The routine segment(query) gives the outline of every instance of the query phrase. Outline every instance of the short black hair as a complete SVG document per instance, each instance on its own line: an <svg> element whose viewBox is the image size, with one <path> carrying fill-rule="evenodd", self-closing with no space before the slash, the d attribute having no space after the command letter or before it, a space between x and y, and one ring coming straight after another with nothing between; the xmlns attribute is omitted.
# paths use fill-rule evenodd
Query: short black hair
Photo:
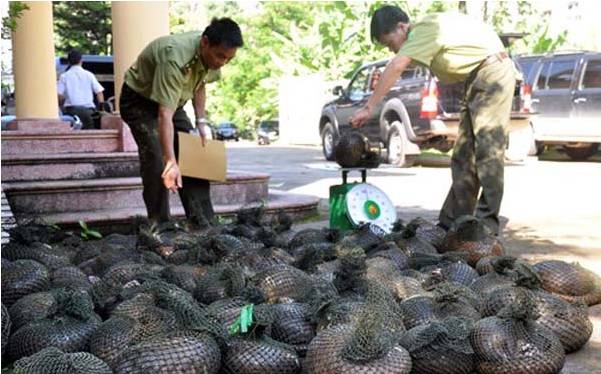
<svg viewBox="0 0 601 374"><path fill-rule="evenodd" d="M67 58L69 66L70 65L75 65L80 63L82 58L82 54L77 50L75 49L71 49L68 54Z"/></svg>
<svg viewBox="0 0 601 374"><path fill-rule="evenodd" d="M404 23L409 23L409 17L404 11L397 7L387 5L376 10L372 16L370 28L372 42L377 43L382 35L392 32L399 22Z"/></svg>
<svg viewBox="0 0 601 374"><path fill-rule="evenodd" d="M228 48L237 48L243 46L243 40L240 28L236 22L229 18L223 17L225 18L213 18L210 25L206 27L202 35L207 37L211 46L222 45Z"/></svg>

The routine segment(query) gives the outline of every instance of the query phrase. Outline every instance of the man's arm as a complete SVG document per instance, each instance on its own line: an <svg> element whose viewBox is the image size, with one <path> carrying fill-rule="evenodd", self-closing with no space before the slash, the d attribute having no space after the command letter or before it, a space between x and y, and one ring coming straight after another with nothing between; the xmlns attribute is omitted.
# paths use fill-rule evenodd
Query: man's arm
<svg viewBox="0 0 601 374"><path fill-rule="evenodd" d="M356 111L351 117L350 122L353 127L360 127L368 120L372 113L373 109L389 91L396 81L411 62L411 57L400 55L393 58L389 64L387 65L378 82L373 93L363 108Z"/></svg>
<svg viewBox="0 0 601 374"><path fill-rule="evenodd" d="M205 116L206 90L205 85L202 85L200 89L195 92L193 99L193 106L195 114L195 123L201 137L202 144L204 146L206 142L205 125L207 124Z"/></svg>
<svg viewBox="0 0 601 374"><path fill-rule="evenodd" d="M101 91L96 93L96 98L98 103L104 103L104 98L103 91Z"/></svg>
<svg viewBox="0 0 601 374"><path fill-rule="evenodd" d="M176 159L173 146L174 142L174 132L173 119L174 111L168 107L159 104L158 117L158 133L165 167L162 175L164 186L174 192L178 189L182 187L182 178Z"/></svg>

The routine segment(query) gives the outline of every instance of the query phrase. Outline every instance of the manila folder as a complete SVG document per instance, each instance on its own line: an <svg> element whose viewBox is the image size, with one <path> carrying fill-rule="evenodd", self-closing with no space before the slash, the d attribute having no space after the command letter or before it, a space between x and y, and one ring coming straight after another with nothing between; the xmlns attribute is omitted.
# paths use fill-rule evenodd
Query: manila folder
<svg viewBox="0 0 601 374"><path fill-rule="evenodd" d="M224 143L221 141L211 140L207 139L204 148L199 136L182 132L177 132L179 139L179 158L178 162L181 174L184 176L222 182L226 181L226 155Z"/></svg>

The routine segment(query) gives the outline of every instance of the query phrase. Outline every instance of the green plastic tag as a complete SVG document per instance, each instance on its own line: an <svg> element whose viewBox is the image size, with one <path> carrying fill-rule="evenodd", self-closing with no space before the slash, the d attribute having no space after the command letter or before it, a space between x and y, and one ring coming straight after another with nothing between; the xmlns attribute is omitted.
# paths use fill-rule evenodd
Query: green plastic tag
<svg viewBox="0 0 601 374"><path fill-rule="evenodd" d="M235 335L241 333L247 333L249 328L253 322L253 316L254 304L248 304L241 308L240 315L229 328L230 335Z"/></svg>

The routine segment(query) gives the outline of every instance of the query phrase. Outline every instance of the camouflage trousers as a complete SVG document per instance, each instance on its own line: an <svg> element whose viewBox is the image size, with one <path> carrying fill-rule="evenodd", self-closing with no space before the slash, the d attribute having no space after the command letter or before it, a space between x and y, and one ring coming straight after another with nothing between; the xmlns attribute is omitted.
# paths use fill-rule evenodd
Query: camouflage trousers
<svg viewBox="0 0 601 374"><path fill-rule="evenodd" d="M479 218L496 234L499 230L499 213L504 190L504 160L512 102L515 88L516 78L512 61L507 58L488 64L473 72L465 83L465 94L461 108L458 138L454 146L451 162L452 185L440 213L439 222L449 228L453 221L461 215L474 215Z"/></svg>
<svg viewBox="0 0 601 374"><path fill-rule="evenodd" d="M143 185L143 196L149 219L154 222L164 222L170 220L169 191L164 187L161 176L164 166L158 131L158 104L142 96L124 84L120 95L120 112L123 119L130 127L138 148L140 163L140 168ZM202 226L212 221L214 214L210 196L210 181L201 179L182 177L183 186L178 191L186 216L191 223ZM178 131L187 132L193 128L191 122L182 108L178 108L173 115L174 131L174 151L178 158Z"/></svg>

